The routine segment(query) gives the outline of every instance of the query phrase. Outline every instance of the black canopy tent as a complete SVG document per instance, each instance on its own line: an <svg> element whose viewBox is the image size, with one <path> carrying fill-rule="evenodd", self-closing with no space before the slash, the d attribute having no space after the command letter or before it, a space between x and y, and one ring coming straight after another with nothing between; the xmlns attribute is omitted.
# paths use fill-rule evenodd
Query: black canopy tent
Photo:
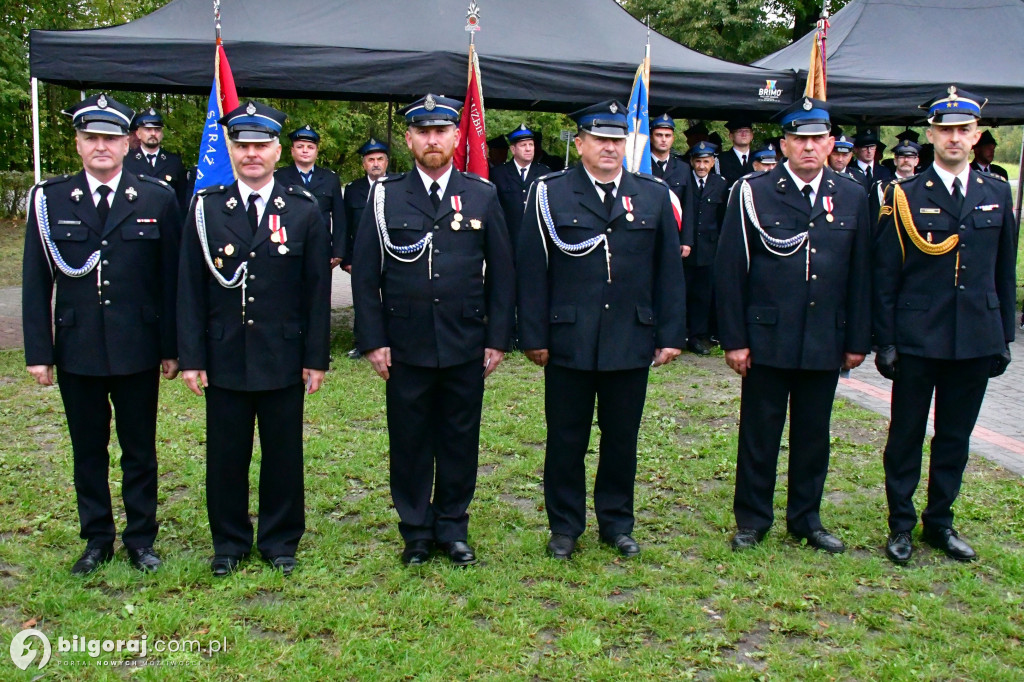
<svg viewBox="0 0 1024 682"><path fill-rule="evenodd" d="M241 95L405 102L429 90L460 97L465 91L468 38L464 29L468 0L295 0L285 3L267 0L221 0L224 45ZM628 97L649 30L612 0L481 0L481 32L476 36L485 96L488 107L566 111L603 99ZM92 30L31 32L30 70L33 78L78 89L106 87L140 91L206 94L211 84L214 31L211 0L173 0L163 8L128 24ZM651 110L717 119L740 112L764 119L793 97L794 76L707 57L652 31Z"/></svg>
<svg viewBox="0 0 1024 682"><path fill-rule="evenodd" d="M920 124L924 114L917 107L953 82L990 100L983 112L986 124L999 125L1024 123L1024 40L1024 0L853 0L831 18L827 44L827 96L833 112L842 118L870 124ZM806 80L814 32L758 61L754 65L798 74L801 83Z"/></svg>

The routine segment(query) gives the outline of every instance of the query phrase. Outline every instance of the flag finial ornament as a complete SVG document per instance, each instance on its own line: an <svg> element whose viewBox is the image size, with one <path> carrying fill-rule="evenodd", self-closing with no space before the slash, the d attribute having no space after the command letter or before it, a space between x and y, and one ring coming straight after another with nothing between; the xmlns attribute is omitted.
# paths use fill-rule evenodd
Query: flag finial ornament
<svg viewBox="0 0 1024 682"><path fill-rule="evenodd" d="M467 23L465 29L468 32L474 33L480 30L479 22L480 16L479 6L475 0L472 0L469 5L467 12Z"/></svg>

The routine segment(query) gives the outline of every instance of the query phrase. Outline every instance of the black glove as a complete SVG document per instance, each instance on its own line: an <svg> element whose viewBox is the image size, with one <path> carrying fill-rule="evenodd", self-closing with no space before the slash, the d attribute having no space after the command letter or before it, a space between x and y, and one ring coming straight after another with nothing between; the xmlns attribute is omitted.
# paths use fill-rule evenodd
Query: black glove
<svg viewBox="0 0 1024 682"><path fill-rule="evenodd" d="M989 376L993 378L1001 375L1004 373L1011 361L1011 354L1008 343L1006 349L1001 353L993 357Z"/></svg>
<svg viewBox="0 0 1024 682"><path fill-rule="evenodd" d="M894 380L899 377L898 358L898 354L894 345L878 347L875 356L875 365L880 374L887 379Z"/></svg>

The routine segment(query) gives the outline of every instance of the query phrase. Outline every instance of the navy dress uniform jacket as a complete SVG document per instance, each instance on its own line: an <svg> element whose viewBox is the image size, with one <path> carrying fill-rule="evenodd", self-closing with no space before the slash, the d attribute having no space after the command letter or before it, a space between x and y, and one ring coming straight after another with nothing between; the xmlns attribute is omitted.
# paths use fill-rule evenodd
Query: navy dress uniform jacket
<svg viewBox="0 0 1024 682"><path fill-rule="evenodd" d="M515 292L515 281L508 235L496 190L491 182L453 169L439 208L434 211L418 171L391 176L375 184L374 194L382 188L385 192L384 214L391 242L397 246L414 244L431 231L434 235L430 250L413 263L400 262L383 252L373 208L373 197L363 213L355 244L352 281L356 318L357 346L365 351L388 346L395 361L419 367L446 368L483 358L485 348L507 349L512 327ZM460 197L462 221L455 221L452 197Z"/></svg>
<svg viewBox="0 0 1024 682"><path fill-rule="evenodd" d="M725 178L710 172L705 179L703 191L698 195L698 184L696 179L690 178L688 203L692 219L688 224L684 222L683 235L683 244L691 247L693 251L684 263L697 267L709 266L713 265L728 200L729 186Z"/></svg>
<svg viewBox="0 0 1024 682"><path fill-rule="evenodd" d="M346 226L345 243L342 259L342 266L351 265L356 235L363 213L367 204L371 184L368 176L364 176L345 185L343 195L343 202Z"/></svg>
<svg viewBox="0 0 1024 682"><path fill-rule="evenodd" d="M734 183L740 178L754 171L752 155L754 149L748 150L746 163L742 164L734 151L730 149L722 152L717 156L719 173L725 180L728 188L731 188Z"/></svg>
<svg viewBox="0 0 1024 682"><path fill-rule="evenodd" d="M237 183L206 188L196 195L184 229L179 278L179 362L181 370L206 370L210 385L237 391L268 391L302 383L302 368L328 370L329 358L330 292L331 288L329 236L313 196L299 187L285 187L276 181L255 236L251 229ZM242 288L226 289L212 276L204 257L196 227L196 205L202 196L210 254L219 272L229 280L243 262L248 262L243 319ZM276 214L286 232L287 253L280 253L279 245L271 241L269 217Z"/></svg>
<svg viewBox="0 0 1024 682"><path fill-rule="evenodd" d="M179 154L160 149L154 165L150 164L143 151L139 150L130 151L124 161L124 169L134 175L142 174L162 180L171 186L175 193L181 213L186 211L191 195L187 173Z"/></svg>
<svg viewBox="0 0 1024 682"><path fill-rule="evenodd" d="M852 159L846 169L846 173L850 175L861 184L865 192L869 192L873 184L878 181L890 182L894 176L893 172L887 167L875 162L872 167L872 175L870 181L867 176L857 163L856 159Z"/></svg>
<svg viewBox="0 0 1024 682"><path fill-rule="evenodd" d="M724 350L750 348L752 363L785 369L836 370L842 366L845 353L867 354L871 346L870 275L870 230L865 193L859 185L825 167L812 210L782 163L774 169L747 177L760 225L772 238L787 239L809 229L809 244L790 257L771 254L748 217L745 238L741 224L741 184L737 184L731 193L715 265L715 283L720 344ZM824 200L828 196L834 204L832 222L827 221Z"/></svg>
<svg viewBox="0 0 1024 682"><path fill-rule="evenodd" d="M1016 226L1013 218L1009 185L996 175L971 170L961 211L955 213L952 198L932 166L921 174L897 182L906 195L915 227L923 239L937 245L956 233L959 243L946 255L927 255L917 248L902 229L897 233L892 212L894 188L887 190L884 213L874 251L874 335L878 346L895 345L898 352L927 358L959 360L1000 354L1015 337L1015 301Z"/></svg>
<svg viewBox="0 0 1024 682"><path fill-rule="evenodd" d="M537 182L532 186L517 249L518 314L521 347L526 350L549 349L551 363L572 369L606 371L649 367L656 348L683 348L686 338L685 309L685 286L680 255L678 229L666 184L654 177L623 172L610 217L582 165L540 179L546 183L551 214L558 237L567 244L577 244L605 233L611 250L611 283L608 278L605 250L600 246L584 257L568 256L553 244L546 227L537 222ZM623 197L631 199L633 220L628 220Z"/></svg>
<svg viewBox="0 0 1024 682"><path fill-rule="evenodd" d="M343 201L343 195L339 178L335 172L314 164L312 179L307 186L305 185L295 165L291 164L275 171L275 180L286 187L291 186L308 191L315 199L321 213L323 221L331 237L331 258L343 258L345 253L347 226Z"/></svg>
<svg viewBox="0 0 1024 682"><path fill-rule="evenodd" d="M51 365L76 374L95 376L129 375L158 367L161 360L178 357L175 333L175 297L181 220L172 188L158 179L123 172L105 225L101 226L84 171L43 181L30 195L23 268L23 319L26 365ZM45 194L50 231L55 246L67 264L79 269L97 249L101 258L98 270L74 279L56 269L41 239L33 201L39 191ZM52 293L56 285L56 301L51 310Z"/></svg>
<svg viewBox="0 0 1024 682"><path fill-rule="evenodd" d="M1008 173L1006 169L996 164L990 164L988 168L988 172L999 176L1004 180L1008 180ZM971 162L970 166L972 170L982 172L980 166L975 162Z"/></svg>
<svg viewBox="0 0 1024 682"><path fill-rule="evenodd" d="M517 242L530 187L537 178L552 172L547 166L536 162L531 163L528 169L525 182L521 178L514 159L491 170L489 179L495 184L503 211L510 238L510 243L514 246Z"/></svg>

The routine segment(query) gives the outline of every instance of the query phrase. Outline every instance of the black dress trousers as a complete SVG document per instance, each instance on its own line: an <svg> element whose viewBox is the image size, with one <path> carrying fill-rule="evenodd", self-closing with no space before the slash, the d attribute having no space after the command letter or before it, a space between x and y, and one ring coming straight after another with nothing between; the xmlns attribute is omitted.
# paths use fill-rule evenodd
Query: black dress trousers
<svg viewBox="0 0 1024 682"><path fill-rule="evenodd" d="M594 491L594 504L600 534L608 539L620 533L632 534L634 523L634 482L637 464L637 441L646 395L649 367L611 371L579 370L549 364L545 368L545 410L548 430L544 475L545 500L551 532L578 538L583 533L586 523L586 490L585 457L589 442L596 398L600 437L599 460Z"/></svg>
<svg viewBox="0 0 1024 682"><path fill-rule="evenodd" d="M712 289L713 277L712 266L701 266L691 265L685 260L683 261L686 284L687 299L686 304L688 335L689 339L709 336L712 330L711 322L713 307Z"/></svg>
<svg viewBox="0 0 1024 682"><path fill-rule="evenodd" d="M253 528L249 516L249 475L255 427L259 422L261 453L257 547L263 557L293 556L305 529L302 424L304 385L296 384L281 389L261 391L239 391L210 386L206 390L207 442L207 504L215 555L247 556L253 545Z"/></svg>
<svg viewBox="0 0 1024 682"><path fill-rule="evenodd" d="M922 515L924 526L935 529L953 528L952 505L958 495L969 453L970 436L978 417L986 389L992 362L991 357L962 360L931 359L902 353L899 357L899 375L893 383L890 430L883 458L886 480L886 492L890 512L888 521L891 532L910 531L917 525L917 517L912 498L919 481L922 461L922 449L933 392L935 397L935 434L931 442L927 506Z"/></svg>
<svg viewBox="0 0 1024 682"><path fill-rule="evenodd" d="M399 530L405 541L434 539L438 542L466 541L468 534L468 509L475 491L484 382L482 358L444 368L422 367L393 361L386 387L387 416L390 439L390 482L392 497L400 519Z"/></svg>
<svg viewBox="0 0 1024 682"><path fill-rule="evenodd" d="M132 374L108 376L89 376L58 370L59 387L66 415L74 456L74 477L80 522L80 537L87 541L87 547L107 547L113 543L116 535L108 480L111 403L113 408L118 441L122 449L121 466L123 475L122 492L127 522L121 538L127 548L152 547L159 529L156 518L158 469L155 442L159 371L152 369Z"/></svg>
<svg viewBox="0 0 1024 682"><path fill-rule="evenodd" d="M773 500L780 443L789 404L790 426L788 476L787 526L789 531L802 536L822 527L820 519L820 503L829 462L830 416L839 374L839 370L814 370L784 369L754 364L743 379L734 511L738 527L767 531L773 523Z"/></svg>

